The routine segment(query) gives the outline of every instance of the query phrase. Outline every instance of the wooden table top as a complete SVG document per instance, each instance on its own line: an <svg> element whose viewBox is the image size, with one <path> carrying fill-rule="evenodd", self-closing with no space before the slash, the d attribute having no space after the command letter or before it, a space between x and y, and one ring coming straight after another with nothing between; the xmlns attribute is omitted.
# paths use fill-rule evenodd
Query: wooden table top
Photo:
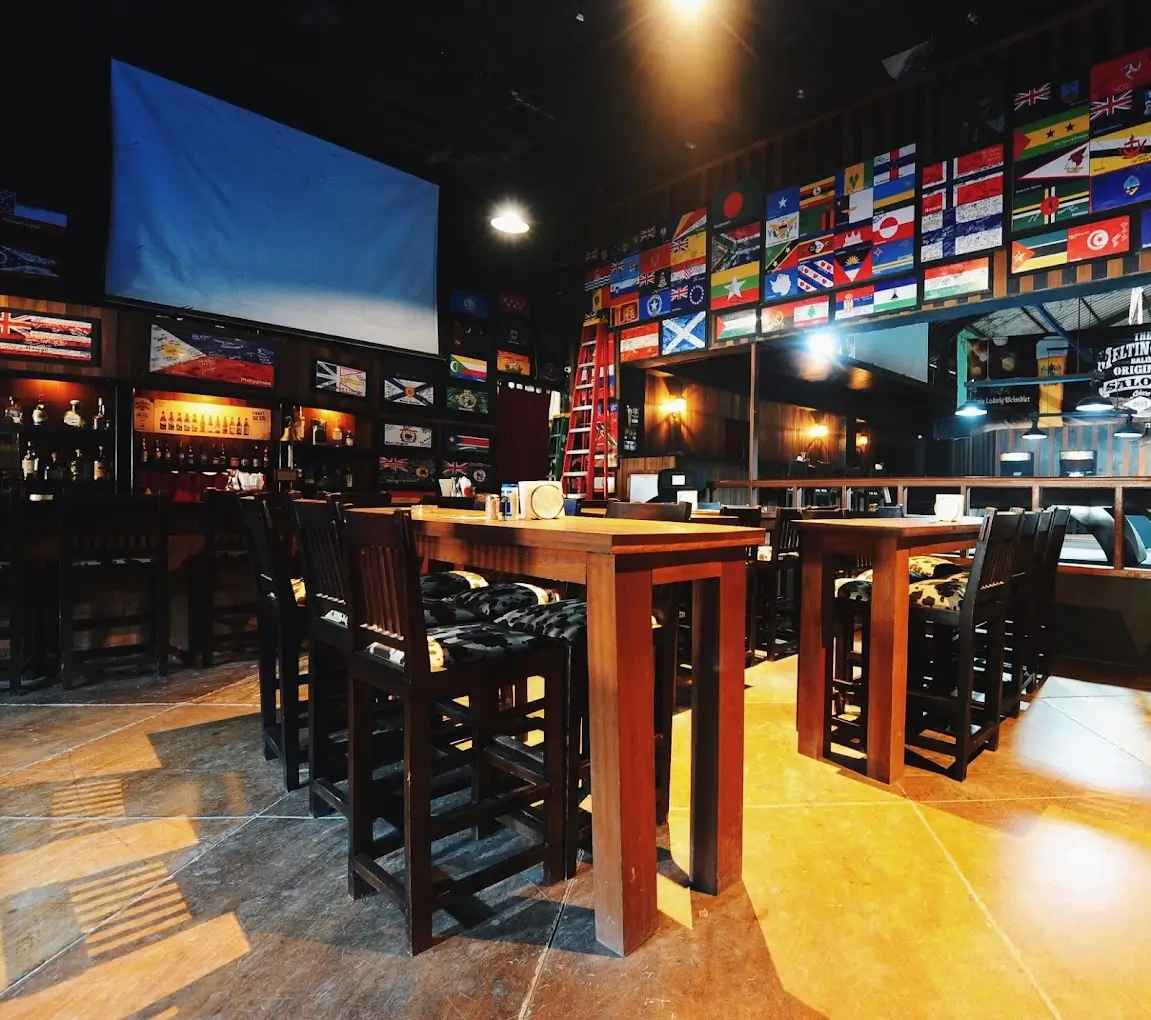
<svg viewBox="0 0 1151 1020"><path fill-rule="evenodd" d="M733 548L762 544L765 540L765 529L696 523L673 523L616 518L562 517L552 520L488 521L482 511L448 510L425 506L412 507L412 518L418 532L433 536L460 538L485 543L574 550L590 553L627 554ZM352 513L393 512L387 508L366 508Z"/></svg>
<svg viewBox="0 0 1151 1020"><path fill-rule="evenodd" d="M799 530L832 533L861 532L910 538L921 537L940 538L977 536L981 527L981 518L963 518L954 522L943 522L931 517L904 517L904 518L814 519L797 519L794 523Z"/></svg>

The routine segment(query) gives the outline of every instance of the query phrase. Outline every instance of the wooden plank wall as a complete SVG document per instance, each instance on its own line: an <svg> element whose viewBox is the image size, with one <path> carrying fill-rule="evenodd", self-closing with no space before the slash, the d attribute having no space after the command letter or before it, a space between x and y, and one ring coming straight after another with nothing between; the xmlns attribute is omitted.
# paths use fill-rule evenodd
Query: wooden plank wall
<svg viewBox="0 0 1151 1020"><path fill-rule="evenodd" d="M1151 38L1151 5L1144 0L1091 0L1079 8L940 67L771 136L629 198L589 221L587 240L591 245L704 204L712 192L753 174L763 177L769 190L797 184L909 141L918 142L918 162L923 164L954 156L975 147L965 140L960 126L973 98L983 93L1006 97L1010 88L1033 80L1039 82L1063 70L1085 67L1146 45Z"/></svg>
<svg viewBox="0 0 1151 1020"><path fill-rule="evenodd" d="M1094 450L1098 461L1096 471L1098 476L1146 476L1151 487L1151 445L1140 441L1115 438L1116 424L1076 424L1046 430L1048 438L1041 442L1027 442L1022 439L1024 428L994 430L996 466L999 454L1009 452L1032 452L1035 456L1035 474L1042 476L1054 476L1059 474L1059 452L1074 450Z"/></svg>

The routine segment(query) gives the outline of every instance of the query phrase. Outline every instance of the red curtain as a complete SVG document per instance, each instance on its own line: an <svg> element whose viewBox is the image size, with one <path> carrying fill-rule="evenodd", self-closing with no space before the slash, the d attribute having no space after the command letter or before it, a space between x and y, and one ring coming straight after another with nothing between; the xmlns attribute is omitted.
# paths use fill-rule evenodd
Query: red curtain
<svg viewBox="0 0 1151 1020"><path fill-rule="evenodd" d="M545 479L548 471L549 394L514 388L501 381L498 394L498 419L496 439L496 473L500 483Z"/></svg>

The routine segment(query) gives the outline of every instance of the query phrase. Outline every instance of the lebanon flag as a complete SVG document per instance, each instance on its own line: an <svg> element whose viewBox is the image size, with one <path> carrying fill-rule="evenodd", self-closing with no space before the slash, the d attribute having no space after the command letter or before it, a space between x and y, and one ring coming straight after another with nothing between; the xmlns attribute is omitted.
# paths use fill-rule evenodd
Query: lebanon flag
<svg viewBox="0 0 1151 1020"><path fill-rule="evenodd" d="M910 239L914 236L914 206L909 205L904 207L892 210L876 217L873 224L874 238L876 243Z"/></svg>
<svg viewBox="0 0 1151 1020"><path fill-rule="evenodd" d="M1069 262L1076 262L1127 253L1130 247L1130 228L1128 215L1085 225L1073 227L1068 230L1067 251Z"/></svg>

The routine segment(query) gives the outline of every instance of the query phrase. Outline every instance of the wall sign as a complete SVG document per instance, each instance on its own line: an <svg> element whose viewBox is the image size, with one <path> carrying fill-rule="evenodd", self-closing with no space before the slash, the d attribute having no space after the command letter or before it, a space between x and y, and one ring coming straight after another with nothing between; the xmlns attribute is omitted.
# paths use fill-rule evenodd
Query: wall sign
<svg viewBox="0 0 1151 1020"><path fill-rule="evenodd" d="M1098 367L1104 377L1100 389L1103 395L1111 397L1119 406L1139 415L1147 415L1151 410L1151 328L1137 328L1132 335L1119 342L1097 347Z"/></svg>
<svg viewBox="0 0 1151 1020"><path fill-rule="evenodd" d="M314 372L315 388L322 391L339 393L345 395L366 398L367 386L367 371L317 359L314 364Z"/></svg>
<svg viewBox="0 0 1151 1020"><path fill-rule="evenodd" d="M136 433L177 435L187 438L195 436L246 439L268 442L271 438L271 409L209 401L158 398L136 395L133 404L133 426Z"/></svg>
<svg viewBox="0 0 1151 1020"><path fill-rule="evenodd" d="M67 318L19 309L0 309L0 356L86 362L94 363L100 325L100 320Z"/></svg>
<svg viewBox="0 0 1151 1020"><path fill-rule="evenodd" d="M206 329L196 325L167 321L162 324L153 323L151 329L149 371L155 374L203 379L239 385L271 388L274 384L276 351L272 344L251 338Z"/></svg>

